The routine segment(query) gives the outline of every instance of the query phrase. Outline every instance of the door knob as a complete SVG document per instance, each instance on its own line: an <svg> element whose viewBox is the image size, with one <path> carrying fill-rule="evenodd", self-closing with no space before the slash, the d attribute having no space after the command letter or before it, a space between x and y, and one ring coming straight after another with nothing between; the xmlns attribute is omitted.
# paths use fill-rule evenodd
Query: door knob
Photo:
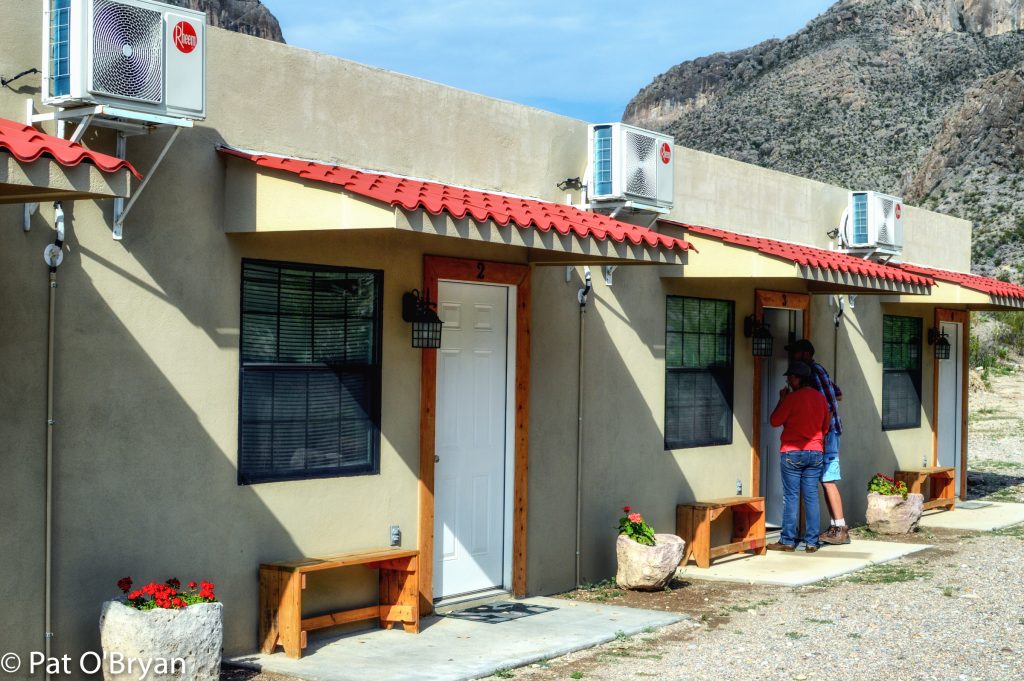
<svg viewBox="0 0 1024 681"><path fill-rule="evenodd" d="M435 455L434 459L435 463L439 463L440 459L441 458L437 455Z"/></svg>

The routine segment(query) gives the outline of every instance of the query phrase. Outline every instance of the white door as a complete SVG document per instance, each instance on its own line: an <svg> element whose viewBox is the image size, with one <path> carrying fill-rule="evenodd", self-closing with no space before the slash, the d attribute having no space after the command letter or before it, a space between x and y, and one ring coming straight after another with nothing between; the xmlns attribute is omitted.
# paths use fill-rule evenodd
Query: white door
<svg viewBox="0 0 1024 681"><path fill-rule="evenodd" d="M506 535L506 462L508 410L509 338L509 287L451 282L439 282L438 310L443 322L442 345L437 354L437 374L434 509L434 596L443 598L502 586L505 573Z"/></svg>
<svg viewBox="0 0 1024 681"><path fill-rule="evenodd" d="M780 447L781 443L781 428L773 428L770 423L770 416L779 400L779 393L786 384L784 374L788 367L789 357L784 346L791 342L790 335L791 329L795 335L794 339L802 337L802 311L783 309L764 309L764 320L773 336L773 355L762 359L762 385L761 466L760 496L765 497L765 517L767 526L782 527L783 500Z"/></svg>
<svg viewBox="0 0 1024 681"><path fill-rule="evenodd" d="M959 496L962 461L962 420L963 400L962 381L964 368L962 364L962 327L961 323L941 322L941 331L945 333L950 344L950 358L939 361L939 404L937 444L938 466L956 467L955 490Z"/></svg>

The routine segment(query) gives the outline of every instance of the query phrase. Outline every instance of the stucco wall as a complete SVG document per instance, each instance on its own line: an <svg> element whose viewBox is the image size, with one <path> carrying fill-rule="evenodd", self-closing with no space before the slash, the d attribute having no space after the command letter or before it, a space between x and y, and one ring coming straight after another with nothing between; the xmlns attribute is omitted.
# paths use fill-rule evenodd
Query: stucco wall
<svg viewBox="0 0 1024 681"><path fill-rule="evenodd" d="M227 605L226 650L251 651L256 643L256 566L260 561L381 545L392 522L402 525L406 545L415 545L420 355L409 347L408 326L400 321L399 295L420 284L423 253L525 262L525 251L381 231L224 235L224 162L212 151L218 142L561 201L555 182L585 171L585 123L282 45L211 29L209 37L209 120L182 135L128 219L122 243L110 239L110 201L67 204L69 226L65 264L59 269L56 384L55 651L94 649L99 603L116 594L116 579L209 578ZM750 490L750 356L739 322L753 309L753 281L707 284L660 278L656 268L621 268L610 290L595 275L595 292L586 318L583 577L589 581L610 575L614 521L623 502L642 508L660 530L673 528L675 502L733 493L737 477ZM382 454L380 475L238 487L236 483L239 271L243 257L384 269ZM1 206L0 216L0 381L6 418L0 421L5 492L0 498L1 639L16 653L40 648L42 640L42 506L47 282L40 253L52 239L52 208L44 206L30 233L20 232L21 206ZM573 584L578 323L578 272L568 285L561 267L534 269L528 580L530 593L551 593ZM663 452L664 296L670 293L736 299L735 438L730 446ZM843 190L683 150L675 218L820 244L846 201ZM880 307L864 296L841 332L840 382L867 406L845 410L863 440L866 461L850 479L851 496L868 470L893 463L887 449L918 450L928 430L882 435L876 418L880 397ZM39 63L38 3L0 0L0 73L13 73ZM373 599L372 573L350 572L342 596L325 581L311 584L310 610ZM129 158L146 174L168 133L129 140ZM0 90L0 116L22 119L25 98L38 93L28 79L18 93ZM907 212L929 229L927 244L945 229L963 233L963 224L924 212ZM913 240L930 264L961 269L970 245L933 254ZM88 147L111 151L113 135L95 128L85 136ZM814 333L826 334L829 323L818 302Z"/></svg>
<svg viewBox="0 0 1024 681"><path fill-rule="evenodd" d="M676 155L675 190L675 205L669 217L686 223L727 229L826 248L835 248L826 233L839 225L842 214L848 203L848 189L838 187L690 149L681 149ZM906 205L904 216L904 261L964 272L970 271L971 222ZM852 187L856 190L875 189L870 187Z"/></svg>
<svg viewBox="0 0 1024 681"><path fill-rule="evenodd" d="M583 581L598 581L614 573L614 545L611 532L625 503L639 509L658 531L675 531L675 503L734 495L738 479L745 495L752 490L751 447L754 367L749 340L742 334L742 319L753 312L755 288L772 288L772 282L664 279L652 268L619 268L609 289L595 270L593 295L585 317L582 572ZM882 385L882 316L892 314L921 317L924 332L932 325L934 304L883 304L879 296L859 295L852 310L847 307L837 329L827 295L812 295L811 338L817 349L816 356L843 389L842 491L846 519L862 523L866 506L866 483L874 473L922 465L922 456L931 457L932 390L933 361L928 344L923 345L921 426L916 428L883 432L881 425ZM665 376L665 297L670 294L731 300L735 303L733 438L732 444L667 451L663 449ZM564 354L535 355L534 368L545 380L533 393L544 391L560 411L545 413L531 434L539 433L546 447L533 443L530 463L543 471L531 477L531 536L545 539L531 544L530 566L531 584L542 590L572 586L574 496L565 493L575 487L577 363L564 361ZM535 306L552 314L535 324L534 347L578 350L579 314L574 295L579 285L578 274L567 284L561 271L535 270ZM780 289L799 293L805 289L791 282ZM822 503L822 520L828 519Z"/></svg>
<svg viewBox="0 0 1024 681"><path fill-rule="evenodd" d="M812 338L816 347L818 360L824 364L845 393L841 408L844 430L841 445L841 460L844 483L841 487L847 517L862 522L866 507L866 484L877 471L889 475L898 468L925 465L924 457L931 461L933 406L932 402L934 358L930 346L922 341L921 392L921 425L917 428L883 431L881 425L883 371L882 358L882 321L885 314L920 317L925 335L933 323L935 306L923 301L917 304L895 305L884 303L877 297L860 295L856 298L855 309L846 308L838 329L832 323L835 307L829 308L826 296L815 296L812 311Z"/></svg>

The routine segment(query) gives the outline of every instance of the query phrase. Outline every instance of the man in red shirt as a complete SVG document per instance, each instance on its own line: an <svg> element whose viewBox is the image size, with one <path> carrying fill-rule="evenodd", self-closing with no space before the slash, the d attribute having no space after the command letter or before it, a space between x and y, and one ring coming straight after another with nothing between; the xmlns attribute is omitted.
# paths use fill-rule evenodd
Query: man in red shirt
<svg viewBox="0 0 1024 681"><path fill-rule="evenodd" d="M818 551L820 517L818 492L823 466L825 436L830 429L831 415L825 397L814 386L811 367L803 362L791 362L786 373L787 385L780 393L780 399L770 418L772 427L782 427L780 454L783 489L783 524L779 542L768 545L769 550L794 551L799 541L797 534L799 499L802 491L805 516L804 540L806 553Z"/></svg>

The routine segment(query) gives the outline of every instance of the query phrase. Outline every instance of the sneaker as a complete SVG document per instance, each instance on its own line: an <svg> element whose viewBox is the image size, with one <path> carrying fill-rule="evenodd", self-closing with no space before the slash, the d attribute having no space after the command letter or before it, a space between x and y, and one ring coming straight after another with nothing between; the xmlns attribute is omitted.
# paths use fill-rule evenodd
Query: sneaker
<svg viewBox="0 0 1024 681"><path fill-rule="evenodd" d="M819 535L819 542L826 542L828 538L834 537L838 528L834 525L831 525L827 531Z"/></svg>
<svg viewBox="0 0 1024 681"><path fill-rule="evenodd" d="M830 529L835 530L833 533L827 533L820 538L822 542L834 545L842 545L851 543L848 526L836 526Z"/></svg>
<svg viewBox="0 0 1024 681"><path fill-rule="evenodd" d="M805 545L805 553L814 553L818 551L820 547L819 546L815 546Z"/></svg>
<svg viewBox="0 0 1024 681"><path fill-rule="evenodd" d="M786 544L779 542L774 542L766 546L767 550L787 552L791 552L795 551L795 546Z"/></svg>

